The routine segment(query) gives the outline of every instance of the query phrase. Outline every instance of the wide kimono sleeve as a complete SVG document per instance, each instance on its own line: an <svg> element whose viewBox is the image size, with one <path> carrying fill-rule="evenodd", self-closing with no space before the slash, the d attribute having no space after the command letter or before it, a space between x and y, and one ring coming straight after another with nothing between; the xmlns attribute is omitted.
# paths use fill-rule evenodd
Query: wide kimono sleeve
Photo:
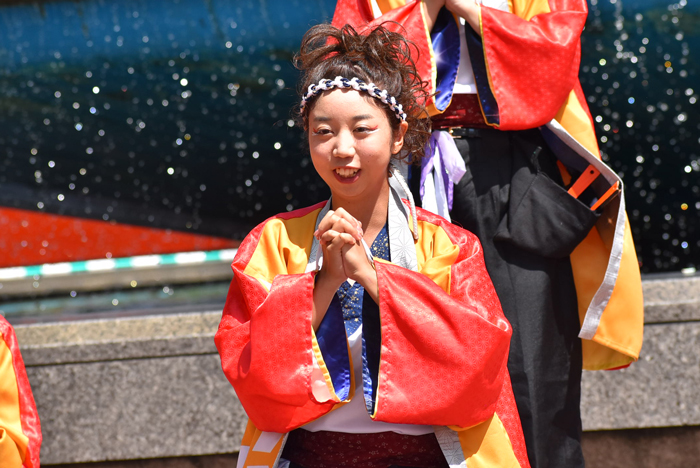
<svg viewBox="0 0 700 468"><path fill-rule="evenodd" d="M587 6L585 0L513 0L513 12L482 6L480 20L481 38L468 27L467 42L477 84L479 95L487 122L505 130L515 130L535 128L552 120L577 85L580 60L580 38L587 16Z"/></svg>
<svg viewBox="0 0 700 468"><path fill-rule="evenodd" d="M247 414L259 430L275 432L287 432L328 412L336 401L329 392L314 392L313 378L319 366L314 355L315 338L311 324L313 301L314 272L305 272L308 250L314 227L315 216L310 219L271 219L254 229L242 243L232 264L234 277L231 283L221 321L215 339L224 373L233 386ZM321 384L325 386L321 375Z"/></svg>
<svg viewBox="0 0 700 468"><path fill-rule="evenodd" d="M420 241L417 247L419 271L412 271L389 262L375 261L379 288L379 312L381 327L381 347L374 419L388 422L417 424L473 426L493 416L507 373L506 365L511 331L484 265L481 247L475 236L445 221L440 225L424 222Z"/></svg>
<svg viewBox="0 0 700 468"><path fill-rule="evenodd" d="M0 466L10 468L39 468L40 447L42 439L39 418L14 331L11 326L4 318L0 316Z"/></svg>
<svg viewBox="0 0 700 468"><path fill-rule="evenodd" d="M396 0L378 2L383 14L375 20L366 0L338 0L333 25L339 26L348 23L356 27L370 27L390 21L399 23L405 36L413 42L420 53L414 58L419 72L435 94L429 103L431 114L442 113L450 103L459 63L460 51L458 28L464 27L467 45L482 110L487 123L503 130L518 130L536 128L554 119L574 91L579 102L582 95L578 81L580 57L580 38L587 16L586 0L514 0L507 2L483 1L480 16L480 31L476 32L468 24L462 27L445 8L439 14L431 32L427 31L420 2L407 2Z"/></svg>

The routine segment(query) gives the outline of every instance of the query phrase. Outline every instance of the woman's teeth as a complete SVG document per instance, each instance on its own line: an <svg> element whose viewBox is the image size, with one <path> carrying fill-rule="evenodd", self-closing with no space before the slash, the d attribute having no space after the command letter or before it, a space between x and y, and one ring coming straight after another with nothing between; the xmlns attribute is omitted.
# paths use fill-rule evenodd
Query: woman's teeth
<svg viewBox="0 0 700 468"><path fill-rule="evenodd" d="M358 171L358 169L341 168L339 168L334 171L339 175L339 176L344 178L348 178L352 177L356 175Z"/></svg>

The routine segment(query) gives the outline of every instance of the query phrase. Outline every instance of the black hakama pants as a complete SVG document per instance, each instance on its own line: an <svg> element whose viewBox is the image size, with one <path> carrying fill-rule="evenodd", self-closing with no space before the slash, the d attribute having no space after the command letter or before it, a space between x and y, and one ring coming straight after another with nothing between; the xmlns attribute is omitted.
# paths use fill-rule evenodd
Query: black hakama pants
<svg viewBox="0 0 700 468"><path fill-rule="evenodd" d="M595 214L577 200L572 199L577 206L562 206L560 201L566 197L554 155L548 148L539 130L511 132L489 129L460 129L463 137L454 139L468 170L454 190L452 221L477 235L482 243L486 266L513 331L508 366L532 468L575 468L584 466L581 444L580 392L582 359L577 302L569 255L595 221ZM569 210L579 211L573 226L558 222ZM412 184L419 174L414 170ZM575 229L586 231L572 234Z"/></svg>

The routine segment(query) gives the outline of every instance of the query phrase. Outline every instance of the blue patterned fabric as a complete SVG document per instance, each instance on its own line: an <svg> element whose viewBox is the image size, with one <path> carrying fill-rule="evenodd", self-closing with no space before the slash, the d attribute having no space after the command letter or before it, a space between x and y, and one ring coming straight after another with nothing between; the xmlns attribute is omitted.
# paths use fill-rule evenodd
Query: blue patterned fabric
<svg viewBox="0 0 700 468"><path fill-rule="evenodd" d="M340 302L348 338L359 328L362 323L362 317L364 289L360 284L356 282L352 285L346 281L341 285L336 294ZM385 260L390 260L388 229L386 224L375 239L370 249L373 256Z"/></svg>
<svg viewBox="0 0 700 468"><path fill-rule="evenodd" d="M334 296L324 317L316 333L316 338L326 366L330 374L334 390L337 396L342 400L346 400L349 396L351 385L351 377L352 371L346 340L346 334L343 317L341 311L341 305L337 295Z"/></svg>
<svg viewBox="0 0 700 468"><path fill-rule="evenodd" d="M371 415L374 404L377 382L380 343L379 310L377 305L366 293L360 283L351 284L346 281L338 289L316 333L317 341L333 384L334 391L341 400L345 400L349 395L353 370L348 352L347 338L354 334L365 321L362 333L363 391L367 408ZM387 223L377 236L370 249L374 257L390 260L388 228ZM367 346L368 335L370 344L369 349L369 361Z"/></svg>
<svg viewBox="0 0 700 468"><path fill-rule="evenodd" d="M461 47L459 33L459 26L453 15L444 6L438 14L431 32L432 45L436 60L436 95L434 99L436 108L442 112L448 107L452 99L454 86L457 79Z"/></svg>
<svg viewBox="0 0 700 468"><path fill-rule="evenodd" d="M339 299L348 338L363 324L363 316L370 316L373 322L378 322L378 307L370 297L366 295L363 287L357 281L352 285L348 282L344 282L338 290L335 296ZM362 345L363 353L363 369L362 376L365 401L368 412L372 414L374 409L378 370L378 352L380 343L378 339L378 323L368 324L363 327ZM370 249L374 257L390 261L388 226L386 224L375 239ZM369 360L368 357L368 332L372 339L370 339Z"/></svg>

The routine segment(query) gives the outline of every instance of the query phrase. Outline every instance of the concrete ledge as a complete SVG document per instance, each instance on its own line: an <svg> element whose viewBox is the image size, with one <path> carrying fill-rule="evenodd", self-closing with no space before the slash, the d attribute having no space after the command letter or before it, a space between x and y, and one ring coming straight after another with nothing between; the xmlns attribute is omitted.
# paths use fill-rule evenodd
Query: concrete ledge
<svg viewBox="0 0 700 468"><path fill-rule="evenodd" d="M202 313L107 319L21 326L16 328L41 420L44 437L41 456L43 464L50 464L224 453L236 451L247 420L232 388L223 375L213 341L213 337L221 312Z"/></svg>
<svg viewBox="0 0 700 468"><path fill-rule="evenodd" d="M629 430L592 432L584 433L582 444L587 468L654 468L665 467L672 468L697 466L700 459L700 427L675 427Z"/></svg>
<svg viewBox="0 0 700 468"><path fill-rule="evenodd" d="M186 464L192 457L236 452L247 419L232 389L223 375L212 339L221 314L217 311L198 313L94 320L17 326L16 330L41 419L43 432L42 463L48 465L152 458L174 460L168 467L211 466ZM584 429L588 431L692 425L700 425L700 359L697 352L700 334L700 304L700 278L676 278L645 281L645 295L651 323L645 330L645 342L642 359L627 370L584 373L582 405ZM162 465L134 464L104 465L109 466L157 467Z"/></svg>
<svg viewBox="0 0 700 468"><path fill-rule="evenodd" d="M197 456L164 458L141 460L136 460L109 462L84 463L74 464L51 465L57 468L232 468L236 467L237 461L237 455L233 454L221 455Z"/></svg>
<svg viewBox="0 0 700 468"><path fill-rule="evenodd" d="M644 281L645 317L645 329L643 350L639 361L626 369L608 372L584 372L582 387L582 415L584 430L599 430L700 425L700 357L698 350L700 343L700 277L658 276Z"/></svg>
<svg viewBox="0 0 700 468"><path fill-rule="evenodd" d="M91 320L18 326L16 328L21 345L22 355L27 366L103 361L149 357L161 357L200 354L216 354L213 338L221 316L221 311Z"/></svg>
<svg viewBox="0 0 700 468"><path fill-rule="evenodd" d="M700 321L700 276L682 277L655 276L654 279L645 280L643 284L645 308L645 323L653 323L687 321Z"/></svg>
<svg viewBox="0 0 700 468"><path fill-rule="evenodd" d="M222 378L218 355L168 357L166 358L144 359L30 367L30 381L35 392L44 438L41 455L44 464L208 454L235 451L245 425L246 418L230 385Z"/></svg>
<svg viewBox="0 0 700 468"><path fill-rule="evenodd" d="M700 322L646 325L645 330L645 340L643 354L639 361L628 368L617 371L585 372L582 385L582 417L585 430L595 430L700 425L700 356L698 352L700 343Z"/></svg>

